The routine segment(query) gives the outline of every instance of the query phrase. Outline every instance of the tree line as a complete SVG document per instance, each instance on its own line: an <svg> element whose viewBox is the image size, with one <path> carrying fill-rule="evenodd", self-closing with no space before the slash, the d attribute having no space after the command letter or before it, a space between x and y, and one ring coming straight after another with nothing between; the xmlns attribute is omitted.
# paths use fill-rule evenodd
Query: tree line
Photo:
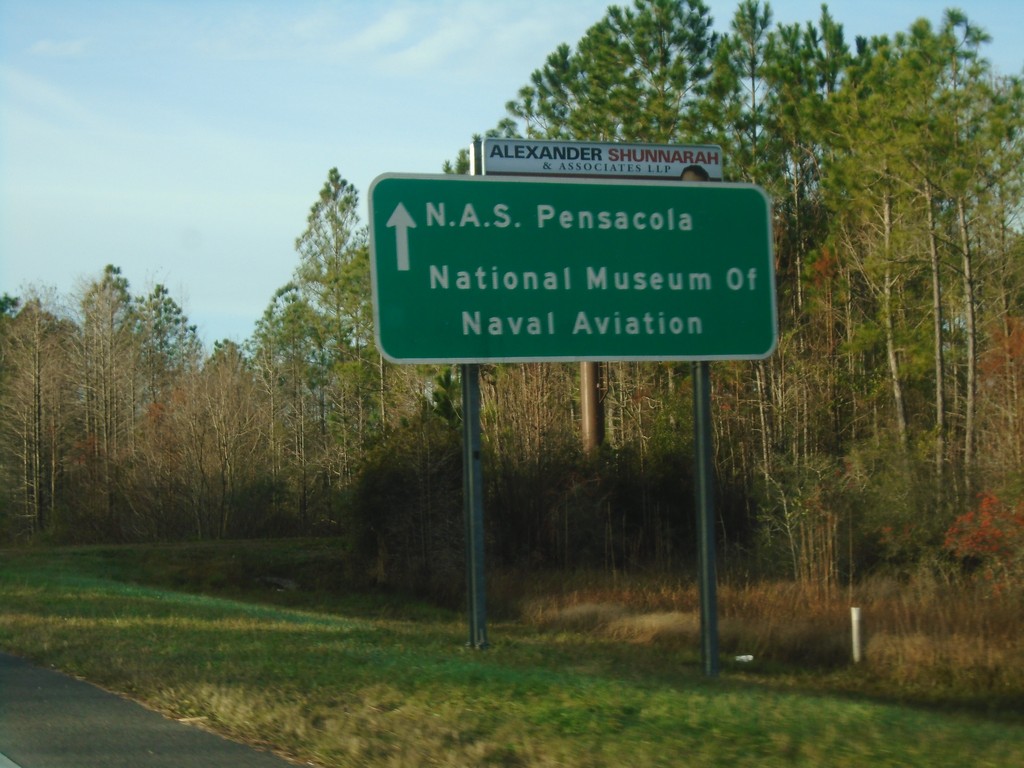
<svg viewBox="0 0 1024 768"><path fill-rule="evenodd" d="M1000 585L1019 584L1024 571L1024 244L1021 232L1024 92L1020 77L995 73L982 53L989 36L956 9L897 33L851 41L823 4L819 18L802 24L774 25L769 3L743 0L721 36L701 0L639 0L611 8L575 45L560 45L507 104L507 117L487 133L504 137L722 145L726 180L759 183L773 199L780 341L776 353L764 361L715 363L712 368L719 539L724 567L803 580L828 589L878 568L976 570ZM334 534L349 551L354 575L421 585L438 584L461 572L462 525L459 372L454 367L390 365L374 348L366 229L358 217L358 191L332 168L297 240L294 279L275 293L249 340L204 350L182 309L161 285L140 296L114 265L67 300L35 289L0 301L0 536L7 540L154 541L250 536ZM488 548L501 565L544 567L679 567L693 557L692 410L688 365L613 361L601 367L605 441L597 453L580 450L580 367L566 364L488 365L481 370ZM466 172L465 151L443 165L448 172Z"/></svg>

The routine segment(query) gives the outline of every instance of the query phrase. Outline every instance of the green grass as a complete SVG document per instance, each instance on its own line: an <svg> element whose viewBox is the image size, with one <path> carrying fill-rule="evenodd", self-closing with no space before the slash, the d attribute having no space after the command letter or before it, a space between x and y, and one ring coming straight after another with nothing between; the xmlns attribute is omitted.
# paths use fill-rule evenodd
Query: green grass
<svg viewBox="0 0 1024 768"><path fill-rule="evenodd" d="M0 553L0 648L84 677L177 717L198 719L210 727L324 766L721 766L827 765L834 766L1024 765L1024 730L1019 711L988 716L980 712L904 705L876 696L833 693L828 686L855 673L848 670L803 674L769 665L760 669L728 663L717 681L703 677L691 642L638 642L637 636L593 631L593 624L536 623L505 618L490 625L492 648L484 653L464 648L464 616L382 593L349 595L323 588L324 545L306 542L271 545L33 550ZM293 577L303 588L279 593L257 585L260 574Z"/></svg>

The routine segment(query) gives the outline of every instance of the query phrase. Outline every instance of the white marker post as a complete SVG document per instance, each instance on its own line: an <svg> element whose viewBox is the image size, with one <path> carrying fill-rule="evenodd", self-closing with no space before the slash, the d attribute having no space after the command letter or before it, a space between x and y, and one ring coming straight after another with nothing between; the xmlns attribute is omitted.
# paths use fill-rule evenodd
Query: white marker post
<svg viewBox="0 0 1024 768"><path fill-rule="evenodd" d="M861 607L851 607L852 656L854 663L860 663L863 657L862 650L862 638Z"/></svg>

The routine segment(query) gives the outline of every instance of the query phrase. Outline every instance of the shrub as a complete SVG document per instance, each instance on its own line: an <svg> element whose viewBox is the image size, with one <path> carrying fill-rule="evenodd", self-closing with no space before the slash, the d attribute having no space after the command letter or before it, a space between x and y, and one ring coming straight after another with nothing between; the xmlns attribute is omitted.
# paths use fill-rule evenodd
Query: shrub
<svg viewBox="0 0 1024 768"><path fill-rule="evenodd" d="M1013 506L1001 500L993 493L982 493L976 508L957 518L946 533L945 546L955 555L976 566L984 579L990 582L994 592L1019 589L1024 581L1024 500Z"/></svg>

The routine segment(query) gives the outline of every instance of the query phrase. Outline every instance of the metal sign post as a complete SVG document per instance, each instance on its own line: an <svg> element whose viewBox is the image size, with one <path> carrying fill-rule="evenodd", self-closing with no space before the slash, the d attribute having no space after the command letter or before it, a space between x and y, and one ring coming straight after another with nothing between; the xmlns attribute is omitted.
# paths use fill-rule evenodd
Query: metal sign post
<svg viewBox="0 0 1024 768"><path fill-rule="evenodd" d="M484 557L485 551L480 411L479 365L475 363L463 363L461 367L461 387L463 410L463 464L464 516L466 527L467 605L469 633L467 647L483 650L489 646L486 625L486 599ZM474 142L471 149L471 175L477 175L481 172L478 143Z"/></svg>
<svg viewBox="0 0 1024 768"><path fill-rule="evenodd" d="M467 571L467 603L469 634L467 646L483 650L488 647L486 623L486 603L484 559L483 492L481 450L479 364L465 364L461 366L462 376L464 498L464 511L466 527Z"/></svg>
<svg viewBox="0 0 1024 768"><path fill-rule="evenodd" d="M712 677L717 676L719 669L714 514L713 482L714 478L712 444L710 365L706 360L692 363L694 408L695 468L695 501L698 537L701 653L702 664L705 674Z"/></svg>

